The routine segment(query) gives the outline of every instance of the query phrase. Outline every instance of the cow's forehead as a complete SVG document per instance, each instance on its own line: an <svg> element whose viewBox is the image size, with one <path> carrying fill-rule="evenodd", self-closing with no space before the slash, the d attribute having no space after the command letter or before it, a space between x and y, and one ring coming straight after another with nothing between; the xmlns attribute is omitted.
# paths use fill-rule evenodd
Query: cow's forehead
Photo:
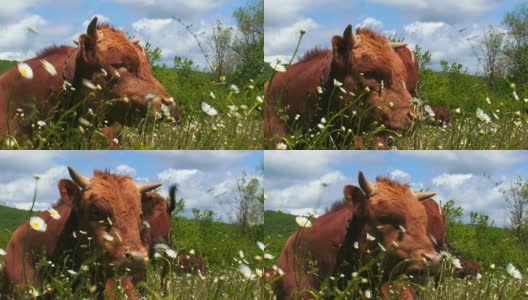
<svg viewBox="0 0 528 300"><path fill-rule="evenodd" d="M141 199L140 194L131 178L124 176L118 176L106 174L102 175L97 173L92 179L92 183L90 189L86 190L89 201L100 201L102 205L114 211L126 211L135 212L141 210Z"/></svg>

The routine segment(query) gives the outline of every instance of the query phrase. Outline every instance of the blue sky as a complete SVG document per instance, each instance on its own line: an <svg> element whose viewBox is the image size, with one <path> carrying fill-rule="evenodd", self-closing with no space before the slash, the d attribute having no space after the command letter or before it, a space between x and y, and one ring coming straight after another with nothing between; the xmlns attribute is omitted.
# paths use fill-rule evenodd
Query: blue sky
<svg viewBox="0 0 528 300"><path fill-rule="evenodd" d="M308 31L303 40L300 53L316 46L329 47L332 35L341 34L347 25L370 27L374 30L388 34L394 33L403 38L413 47L417 43L433 53L433 67L438 68L440 59L445 59L451 62L457 61L467 66L470 72L478 72L479 66L474 56L474 50L481 38L483 32L489 24L499 28L505 14L522 4L521 0L375 0L346 1L334 0L314 0L309 2L297 0L289 1L287 5L278 0L267 0L265 6L265 32L266 36L265 47L266 60L270 61L278 56L287 57L291 55L299 35L298 30L302 27Z"/></svg>
<svg viewBox="0 0 528 300"><path fill-rule="evenodd" d="M193 59L199 64L204 61L196 43L191 35L171 17L181 18L186 24L192 24L194 32L209 32L217 19L227 25L234 25L233 10L246 5L247 0L198 0L192 1L174 0L18 0L0 10L0 59L8 59L21 60L34 56L36 52L48 46L64 44L73 46L72 40L77 38L80 33L85 32L87 23L96 15L103 21L108 22L130 34L141 39L144 45L147 41L163 50L164 62L170 64L175 55ZM28 28L36 29L39 33L28 32Z"/></svg>
<svg viewBox="0 0 528 300"><path fill-rule="evenodd" d="M357 184L357 177L360 170L372 181L378 176L387 176L404 183L408 183L416 190L424 189L438 193L435 199L444 203L449 200L455 200L456 205L464 207L465 213L465 221L468 221L469 212L474 211L490 215L497 225L503 226L506 220L505 201L501 189L505 189L519 176L528 178L528 151L303 151L275 152L265 151L265 189L267 196L266 209L279 210L300 215L310 211L320 214L335 201L342 199L342 187L347 184ZM326 188L321 183L329 184Z"/></svg>
<svg viewBox="0 0 528 300"><path fill-rule="evenodd" d="M258 178L262 181L262 173L259 168L263 162L263 151L258 151L1 151L0 156L0 168L2 172L0 176L0 202L5 205L21 208L28 208L31 203L35 183L34 176L39 175L37 209L46 209L59 198L57 185L58 179L69 178L66 166L72 166L80 173L86 176L91 176L94 169L108 170L113 173L129 175L137 182L163 182L161 194L167 197L169 185L177 183L179 187L179 197L183 197L186 201L186 209L183 215L192 216L190 209L194 208L214 210L218 216L229 222L231 207L226 203L220 203L225 197L219 198L220 195L230 195L236 179L244 172L249 176Z"/></svg>

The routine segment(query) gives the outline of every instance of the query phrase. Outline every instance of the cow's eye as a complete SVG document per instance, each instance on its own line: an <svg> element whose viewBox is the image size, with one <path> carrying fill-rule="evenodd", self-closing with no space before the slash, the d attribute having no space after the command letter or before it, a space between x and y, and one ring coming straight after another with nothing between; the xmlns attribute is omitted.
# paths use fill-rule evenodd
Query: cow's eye
<svg viewBox="0 0 528 300"><path fill-rule="evenodd" d="M90 207L90 219L94 220L95 221L106 221L107 217L107 215L100 209L94 205Z"/></svg>
<svg viewBox="0 0 528 300"><path fill-rule="evenodd" d="M363 75L363 77L364 79L369 80L373 80L377 81L376 74L375 72L368 72Z"/></svg>
<svg viewBox="0 0 528 300"><path fill-rule="evenodd" d="M112 64L112 68L113 66L116 70L121 71L128 71L129 69L127 65L123 63L119 63L115 64Z"/></svg>

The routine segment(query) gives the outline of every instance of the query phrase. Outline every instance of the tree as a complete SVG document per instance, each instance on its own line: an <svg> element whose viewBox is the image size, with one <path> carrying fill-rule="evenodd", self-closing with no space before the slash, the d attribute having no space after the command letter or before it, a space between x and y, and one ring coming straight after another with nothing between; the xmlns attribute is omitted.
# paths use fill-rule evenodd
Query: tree
<svg viewBox="0 0 528 300"><path fill-rule="evenodd" d="M483 34L483 39L478 50L478 60L482 67L487 80L487 84L489 88L494 88L494 83L499 74L499 69L498 65L499 59L502 53L502 47L504 38L504 34L495 29L491 26L489 26L487 31Z"/></svg>
<svg viewBox="0 0 528 300"><path fill-rule="evenodd" d="M522 84L528 84L528 5L524 4L514 11L506 14L502 24L506 25L508 38L505 41L505 45L503 50L504 54L508 57L509 65L507 70L509 75L514 82L518 83L518 86L522 86Z"/></svg>
<svg viewBox="0 0 528 300"><path fill-rule="evenodd" d="M233 56L231 50L232 36L232 32L233 28L229 27L225 27L218 19L216 23L213 27L212 32L210 38L208 42L209 47L212 53L211 60L211 71L213 74L215 81L220 82L220 78L228 74L232 73L233 61Z"/></svg>
<svg viewBox="0 0 528 300"><path fill-rule="evenodd" d="M501 190L505 198L509 220L508 221L510 229L516 238L523 240L528 238L528 182L519 176L517 180L511 183L510 187Z"/></svg>
<svg viewBox="0 0 528 300"><path fill-rule="evenodd" d="M263 209L264 201L264 192L259 179L253 177L249 178L245 172L235 181L231 194L227 196L228 198L226 202L230 204L232 208L232 213L231 217L239 232L243 233L247 233L249 228L255 225L263 223L264 219Z"/></svg>
<svg viewBox="0 0 528 300"><path fill-rule="evenodd" d="M240 80L257 79L263 71L264 65L264 5L263 0L251 0L246 7L238 8L233 14L236 21L239 33L235 36L232 49L237 55L237 70L235 75Z"/></svg>

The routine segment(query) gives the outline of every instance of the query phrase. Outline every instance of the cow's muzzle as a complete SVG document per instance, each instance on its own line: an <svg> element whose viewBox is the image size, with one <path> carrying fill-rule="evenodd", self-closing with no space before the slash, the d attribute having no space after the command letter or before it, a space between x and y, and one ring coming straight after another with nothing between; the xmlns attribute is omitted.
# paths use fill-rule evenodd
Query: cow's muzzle
<svg viewBox="0 0 528 300"><path fill-rule="evenodd" d="M128 272L133 273L145 271L146 269L148 258L148 254L146 250L137 250L133 251L125 251L124 256L125 256L125 260L124 260L122 265Z"/></svg>

